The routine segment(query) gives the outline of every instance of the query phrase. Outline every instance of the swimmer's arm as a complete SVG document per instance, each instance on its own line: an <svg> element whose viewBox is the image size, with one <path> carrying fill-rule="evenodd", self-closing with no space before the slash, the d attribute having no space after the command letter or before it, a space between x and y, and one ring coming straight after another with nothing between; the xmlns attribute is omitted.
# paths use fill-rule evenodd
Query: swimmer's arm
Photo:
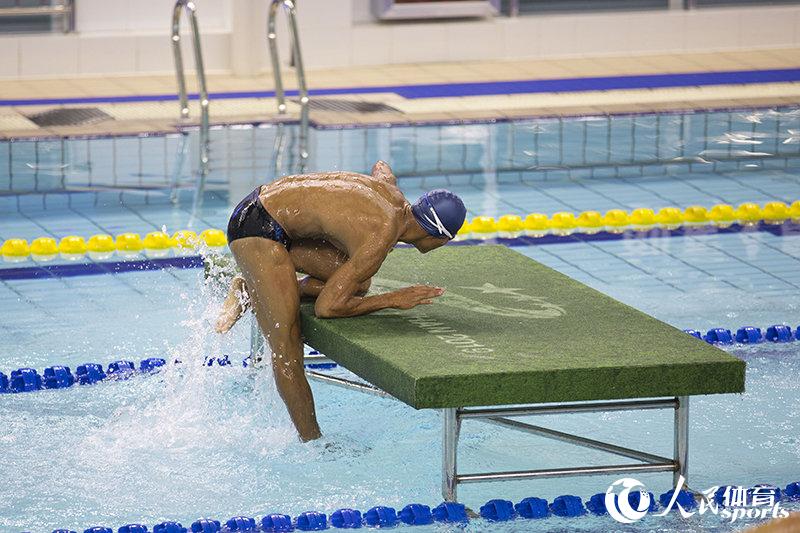
<svg viewBox="0 0 800 533"><path fill-rule="evenodd" d="M374 178L382 180L392 184L392 185L396 185L396 177L387 163L379 159L375 164L372 169L371 174Z"/></svg>
<svg viewBox="0 0 800 533"><path fill-rule="evenodd" d="M298 281L301 298L317 298L325 286L325 282L310 276L305 276ZM358 296L365 296L371 283L371 280L367 280L359 285L357 293Z"/></svg>
<svg viewBox="0 0 800 533"><path fill-rule="evenodd" d="M388 308L409 309L417 305L431 303L432 298L442 295L444 289L421 285L408 287L387 293L369 296L357 296L360 287L376 273L388 253L389 249L378 249L374 251L366 250L355 254L331 276L320 293L315 304L315 315L320 318L339 318L357 316Z"/></svg>

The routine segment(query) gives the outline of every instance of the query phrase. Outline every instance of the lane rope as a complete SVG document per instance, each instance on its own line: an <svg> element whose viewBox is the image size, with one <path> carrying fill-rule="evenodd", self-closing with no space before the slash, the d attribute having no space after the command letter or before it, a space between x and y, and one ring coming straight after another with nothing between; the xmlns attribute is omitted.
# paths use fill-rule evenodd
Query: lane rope
<svg viewBox="0 0 800 533"><path fill-rule="evenodd" d="M168 363L165 358L148 358L140 361L138 369L134 361L126 359L110 362L105 369L100 363L85 363L77 366L74 375L68 365L55 365L48 367L40 374L36 369L25 367L11 371L9 376L0 371L0 393L15 393L30 392L48 389L65 389L76 385L91 385L104 380L126 380L136 375L149 374L157 371ZM734 333L729 329L720 327L707 330L706 334L694 329L684 329L685 333L711 344L719 345L773 343L785 343L800 341L800 325L795 328L786 324L776 324L763 328L752 326L742 326ZM233 364L228 355L206 357L203 364L209 367L216 366L225 367ZM328 369L338 367L334 362L307 362L305 367L315 369ZM312 350L308 355L324 357L317 350ZM241 361L244 367L249 366L249 356ZM175 359L172 364L181 364L181 360Z"/></svg>
<svg viewBox="0 0 800 533"><path fill-rule="evenodd" d="M328 517L325 513L314 511L303 512L293 518L289 515L277 513L264 515L259 522L254 517L235 516L223 523L219 520L204 518L194 521L188 530L180 522L166 521L153 526L153 533L196 533L265 532L320 531L330 528L354 529L364 526L375 528L389 528L401 525L413 526L434 524L434 522L465 525L471 520L479 517L490 522L521 521L554 517L574 518L587 515L604 516L609 514L606 504L606 492L601 492L584 501L579 496L561 495L549 502L544 498L528 497L517 503L502 499L492 499L481 506L477 516L463 504L455 502L443 502L433 508L421 503L408 504L399 511L390 506L375 506L363 513L353 508L338 509ZM758 502L768 500L775 503L800 501L800 482L791 482L783 489L771 484L758 484L748 488L740 486L726 485L718 488L711 499L717 508L738 507L731 495L736 488L744 495L744 505L749 509L757 508ZM629 508L636 509L644 507L642 499L649 502L647 512L668 508L674 513L679 505L685 512L697 508L701 495L681 489L676 497L673 489L662 494L656 499L652 492L630 491L627 496ZM145 524L128 524L118 528L118 533L149 533ZM86 528L83 533L114 533L112 528L101 526ZM618 495L614 494L611 502L619 509ZM76 533L68 529L57 529L52 533ZM678 505L669 506L674 496Z"/></svg>
<svg viewBox="0 0 800 533"><path fill-rule="evenodd" d="M800 199L789 205L783 202L768 202L762 206L755 203L743 203L737 207L727 204L718 204L709 208L697 205L685 208L665 207L655 211L649 208L638 208L629 212L619 209L610 209L603 214L598 211L586 211L576 214L569 212L558 212L548 216L542 213L531 213L524 218L518 215L503 215L496 220L492 217L479 216L465 222L456 236L455 241L531 238L531 243L569 242L562 239L576 234L583 239L607 240L624 237L680 236L690 232L736 232L750 229L771 232L777 235L795 232L800 224ZM136 232L125 232L117 235L97 234L86 238L76 235L65 236L57 240L46 235L29 241L21 238L9 238L0 245L0 254L7 263L34 261L38 264L51 262L59 258L69 261L107 261L116 256L122 259L178 257L197 254L197 249L204 246L212 250L220 250L228 244L225 231L214 228L205 229L199 234L191 230L181 230L169 235L163 225L162 230L148 233L143 237Z"/></svg>

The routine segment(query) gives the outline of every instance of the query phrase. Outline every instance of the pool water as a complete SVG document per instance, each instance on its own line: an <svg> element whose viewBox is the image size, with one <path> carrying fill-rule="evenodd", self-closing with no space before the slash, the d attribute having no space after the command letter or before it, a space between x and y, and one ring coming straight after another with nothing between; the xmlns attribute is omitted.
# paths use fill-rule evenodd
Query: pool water
<svg viewBox="0 0 800 533"><path fill-rule="evenodd" d="M31 262L0 265L0 370L63 365L154 357L183 361L151 376L64 390L0 396L0 446L4 482L0 487L0 531L31 531L178 520L187 525L203 515L223 520L235 515L291 514L420 502L435 506L440 500L440 416L434 411L416 411L400 403L312 383L324 439L307 445L298 443L268 371L256 373L237 365L205 367L205 357L228 354L237 362L249 348L248 318L223 337L209 332L222 298L219 287L205 284L201 270L166 270L44 279L7 279L2 269L32 266ZM389 160L408 198L442 185L462 195L471 216L698 205L800 199L798 111L785 109L717 113L542 119L505 123L312 130L308 169L368 171L377 158ZM224 227L231 208L257 184L299 167L294 154L296 127L232 126L213 130L211 172L201 208L191 208L196 138L190 134L187 158L181 161L181 135L22 141L0 144L0 238L78 235ZM800 323L796 296L800 239L788 231L735 233L541 244L514 249L681 329ZM746 394L699 397L691 401L690 482L697 490L724 484L787 483L800 480L798 343L729 347L730 351L748 362ZM603 454L466 421L459 452L460 471L556 467L609 461ZM671 456L671 412L536 417L536 424ZM492 498L554 497L573 493L587 499L621 476L462 485L459 498L473 509ZM611 531L624 528L607 516L495 524L475 520L467 529ZM725 531L744 526L708 516L686 519L649 516L632 529ZM637 476L657 496L670 488L671 475L655 474ZM169 202L171 178L178 177L180 202ZM272 149L284 134L288 142L281 158Z"/></svg>

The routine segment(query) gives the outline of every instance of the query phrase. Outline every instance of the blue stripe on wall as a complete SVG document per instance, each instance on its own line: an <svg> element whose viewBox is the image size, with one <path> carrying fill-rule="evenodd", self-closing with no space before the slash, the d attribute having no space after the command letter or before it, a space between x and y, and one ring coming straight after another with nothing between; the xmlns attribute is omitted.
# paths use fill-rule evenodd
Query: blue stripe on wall
<svg viewBox="0 0 800 533"><path fill-rule="evenodd" d="M423 98L498 95L551 92L572 92L620 89L647 89L677 87L786 82L800 81L800 69L771 69L736 71L641 75L505 81L363 87L313 89L308 92L313 96L325 96L347 94L394 93L409 99ZM27 99L0 99L0 106L125 103L179 100L177 94ZM210 93L211 99L229 99L275 97L274 91L239 91ZM286 91L287 96L297 96L297 91ZM199 96L193 93L189 98L196 100Z"/></svg>

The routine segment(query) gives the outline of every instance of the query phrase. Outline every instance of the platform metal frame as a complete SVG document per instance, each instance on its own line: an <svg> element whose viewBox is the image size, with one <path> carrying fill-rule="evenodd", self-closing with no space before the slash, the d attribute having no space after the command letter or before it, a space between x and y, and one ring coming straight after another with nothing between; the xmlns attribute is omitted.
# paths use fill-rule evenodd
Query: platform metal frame
<svg viewBox="0 0 800 533"><path fill-rule="evenodd" d="M576 476L665 472L673 472L673 485L677 486L681 478L688 484L689 404L689 396L676 396L665 398L584 402L551 403L531 405L451 408L441 409L442 419L442 494L445 501L457 501L458 484ZM600 451L635 460L639 463L578 466L562 468L459 474L458 469L457 452L461 423L472 419ZM666 457L551 429L512 419L523 416L600 412L653 410L656 409L673 409L673 458ZM332 385L382 397L393 398L390 394L368 383L359 382L307 369L306 376L310 379ZM308 355L305 362L311 362Z"/></svg>
<svg viewBox="0 0 800 533"><path fill-rule="evenodd" d="M469 483L560 477L661 472L673 472L673 484L677 485L681 476L688 480L689 396L677 396L671 398L593 402L554 403L522 406L475 408L452 408L442 409L443 426L442 437L442 495L446 501L457 501L458 484ZM631 464L595 465L562 468L459 474L457 466L457 451L461 422L466 419L473 419L507 428L580 446L639 461ZM620 411L648 410L653 409L674 409L674 451L672 459L665 457L555 430L511 419L520 416Z"/></svg>

